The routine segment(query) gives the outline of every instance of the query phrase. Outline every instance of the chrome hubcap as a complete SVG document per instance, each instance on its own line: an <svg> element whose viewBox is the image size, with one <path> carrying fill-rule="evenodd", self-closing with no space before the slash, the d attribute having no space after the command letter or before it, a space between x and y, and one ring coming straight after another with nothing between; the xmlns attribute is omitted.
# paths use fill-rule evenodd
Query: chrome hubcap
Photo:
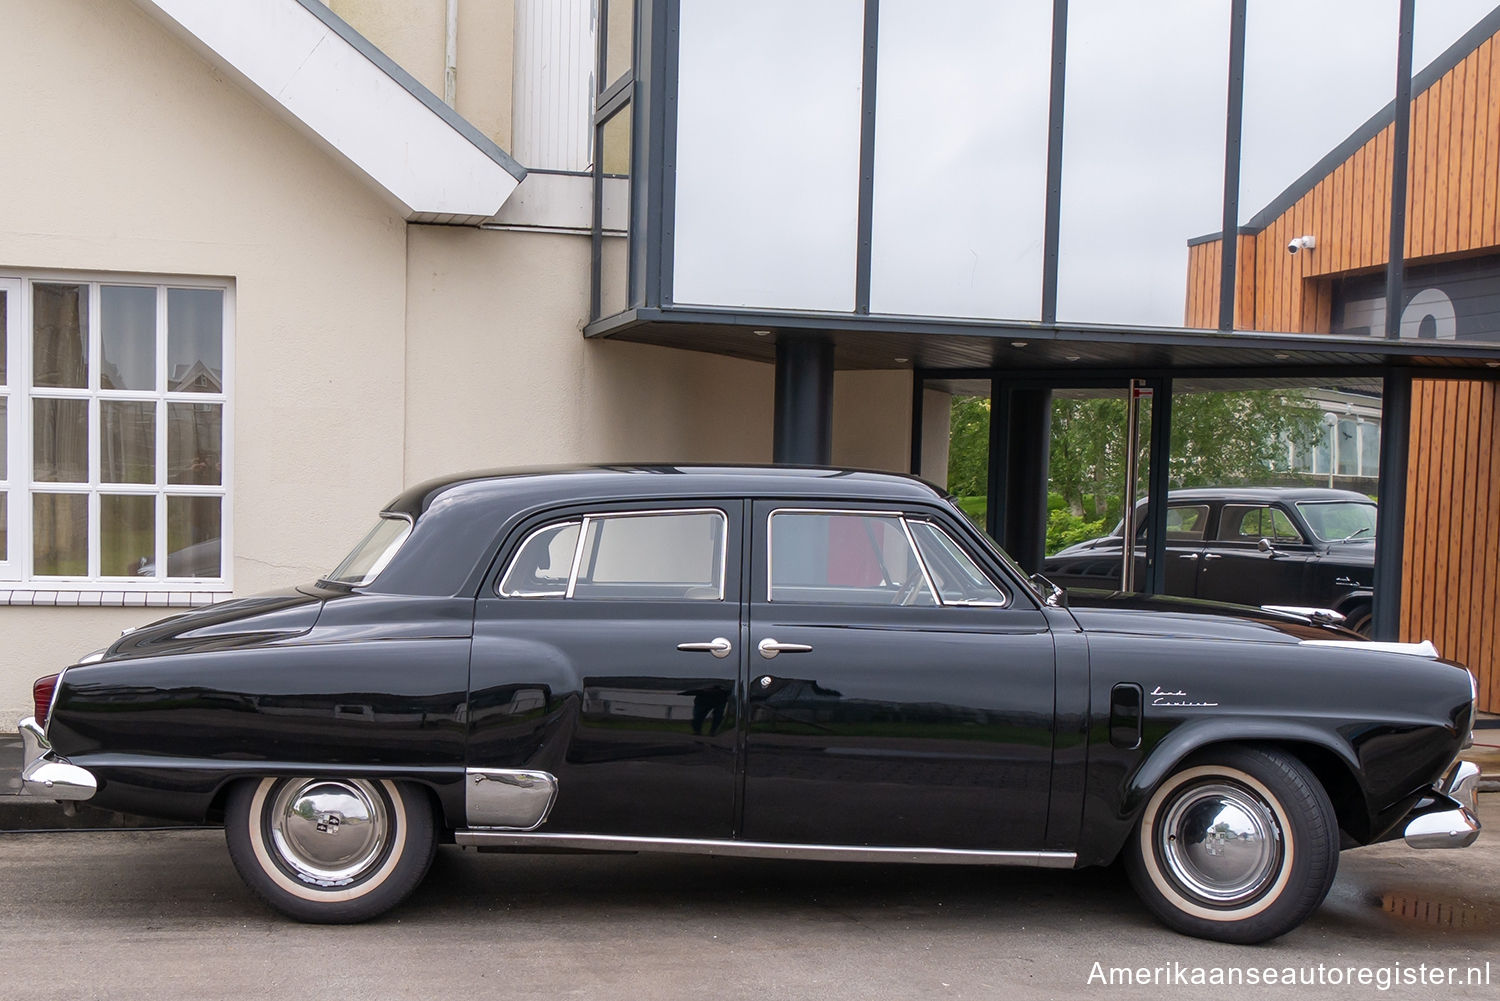
<svg viewBox="0 0 1500 1001"><path fill-rule="evenodd" d="M1157 830L1157 851L1175 880L1187 893L1215 906L1233 906L1254 898L1270 884L1283 862L1282 833L1269 806L1259 796L1244 787L1223 781L1192 786L1179 793L1162 815L1162 822Z"/></svg>
<svg viewBox="0 0 1500 1001"><path fill-rule="evenodd" d="M376 868L386 855L390 834L390 814L387 799L375 784L362 780L303 779L284 780L276 789L266 815L270 838L282 865L302 881L323 886L347 885Z"/></svg>

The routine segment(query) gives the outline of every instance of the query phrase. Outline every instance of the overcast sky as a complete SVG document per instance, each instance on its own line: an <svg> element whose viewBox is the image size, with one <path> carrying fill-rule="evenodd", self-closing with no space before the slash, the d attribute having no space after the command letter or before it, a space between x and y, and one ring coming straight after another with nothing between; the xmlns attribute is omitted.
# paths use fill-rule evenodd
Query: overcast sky
<svg viewBox="0 0 1500 1001"><path fill-rule="evenodd" d="M761 0L754 4L682 0L676 275L677 301L830 310L852 309L858 168L862 0ZM871 308L885 312L1034 319L1039 316L1051 12L1045 0L881 0ZM1071 0L1058 310L1061 320L1180 325L1183 318L1187 240L1221 228L1228 0ZM1397 0L1249 0L1241 219L1248 219L1393 97ZM1414 64L1420 70L1495 6L1494 0L1418 0Z"/></svg>

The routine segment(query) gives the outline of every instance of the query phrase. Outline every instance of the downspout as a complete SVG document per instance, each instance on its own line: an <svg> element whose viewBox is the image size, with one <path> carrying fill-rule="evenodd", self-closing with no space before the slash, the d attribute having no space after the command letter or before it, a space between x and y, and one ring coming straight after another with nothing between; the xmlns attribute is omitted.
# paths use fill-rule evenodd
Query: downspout
<svg viewBox="0 0 1500 1001"><path fill-rule="evenodd" d="M458 5L458 0L447 0L446 7L445 57L444 68L444 87L443 100L450 107L454 106L456 97L456 76Z"/></svg>

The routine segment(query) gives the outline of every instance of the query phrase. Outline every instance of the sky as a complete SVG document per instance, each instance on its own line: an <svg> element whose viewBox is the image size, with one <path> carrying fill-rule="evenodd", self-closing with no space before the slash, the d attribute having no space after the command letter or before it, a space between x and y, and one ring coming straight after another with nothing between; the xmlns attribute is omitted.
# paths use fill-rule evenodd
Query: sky
<svg viewBox="0 0 1500 1001"><path fill-rule="evenodd" d="M677 302L840 311L852 310L859 164L862 0L760 0L755 5L682 0L675 291ZM1052 6L1042 0L882 0L875 147L871 305L874 312L1026 319L1039 317ZM1070 0L1058 302L1061 321L1179 326L1184 308L1187 240L1220 230L1229 18L1227 0ZM1240 220L1248 219L1394 97L1397 0L1249 0ZM1422 68L1495 6L1494 0L1418 0L1413 67Z"/></svg>

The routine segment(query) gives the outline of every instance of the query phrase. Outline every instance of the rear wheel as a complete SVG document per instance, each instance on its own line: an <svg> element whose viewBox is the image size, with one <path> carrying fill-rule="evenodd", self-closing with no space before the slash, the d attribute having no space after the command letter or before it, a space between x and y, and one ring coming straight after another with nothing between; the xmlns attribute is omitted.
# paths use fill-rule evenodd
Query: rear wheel
<svg viewBox="0 0 1500 1001"><path fill-rule="evenodd" d="M1276 750L1227 746L1193 757L1153 793L1126 851L1127 870L1138 895L1165 924L1188 935L1237 943L1255 943L1279 936L1300 924L1324 900L1337 871L1339 839L1335 814L1324 789L1299 760Z"/></svg>
<svg viewBox="0 0 1500 1001"><path fill-rule="evenodd" d="M413 786L388 780L299 777L266 779L243 783L232 790L226 805L226 840L235 867L250 888L271 906L299 920L322 923L349 923L367 920L395 906L419 884L431 863L436 845L432 808L425 792Z"/></svg>

